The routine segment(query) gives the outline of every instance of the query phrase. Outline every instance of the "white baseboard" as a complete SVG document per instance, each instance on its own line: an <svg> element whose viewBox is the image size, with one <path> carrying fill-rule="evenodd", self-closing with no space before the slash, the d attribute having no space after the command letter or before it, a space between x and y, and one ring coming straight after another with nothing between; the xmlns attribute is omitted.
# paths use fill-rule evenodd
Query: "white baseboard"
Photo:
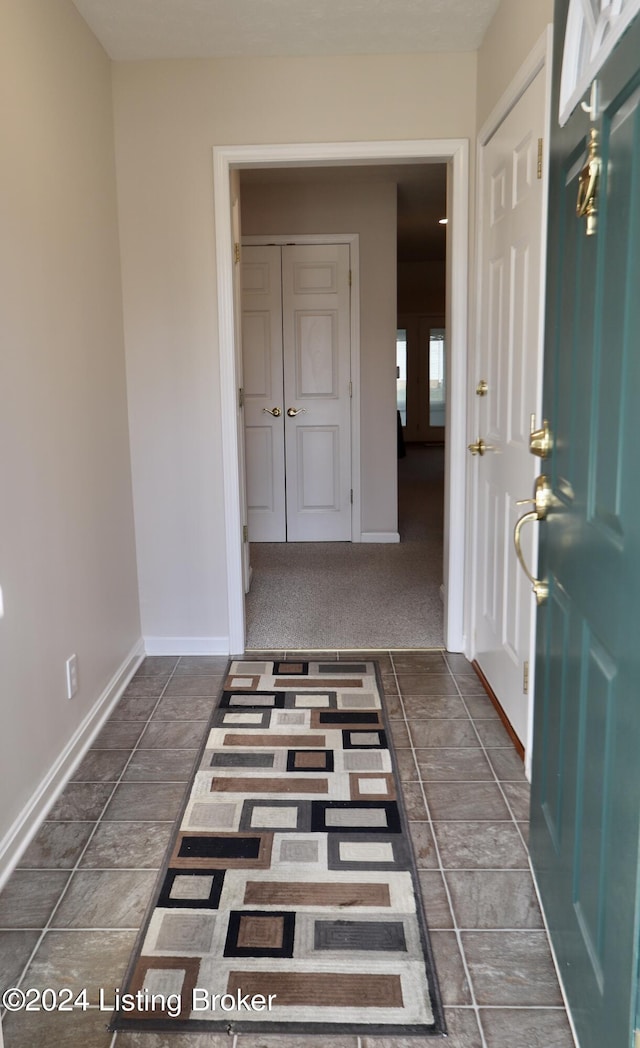
<svg viewBox="0 0 640 1048"><path fill-rule="evenodd" d="M147 636L143 638L145 654L150 655L230 655L229 637L155 637Z"/></svg>
<svg viewBox="0 0 640 1048"><path fill-rule="evenodd" d="M400 543L400 537L398 532L362 532L360 541L364 543Z"/></svg>
<svg viewBox="0 0 640 1048"><path fill-rule="evenodd" d="M135 644L73 735L13 824L0 842L0 890L5 883L61 793L120 698L124 690L144 657L144 649L142 639Z"/></svg>

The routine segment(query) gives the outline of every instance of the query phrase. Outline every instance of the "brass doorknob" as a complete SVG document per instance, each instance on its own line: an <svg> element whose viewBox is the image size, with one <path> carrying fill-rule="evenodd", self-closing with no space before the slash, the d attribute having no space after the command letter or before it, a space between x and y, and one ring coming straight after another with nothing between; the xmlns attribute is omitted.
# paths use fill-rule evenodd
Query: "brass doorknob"
<svg viewBox="0 0 640 1048"><path fill-rule="evenodd" d="M535 416L531 415L531 429L529 441L529 449L530 453L540 458L544 458L548 457L553 449L553 439L548 422L545 418L540 429L535 430Z"/></svg>
<svg viewBox="0 0 640 1048"><path fill-rule="evenodd" d="M296 408L290 407L287 411L287 415L292 418L296 416L301 413L306 413L306 408Z"/></svg>
<svg viewBox="0 0 640 1048"><path fill-rule="evenodd" d="M473 456L478 455L483 456L487 450L487 446L483 440L483 439L479 437L476 442L472 443L468 445L468 449Z"/></svg>
<svg viewBox="0 0 640 1048"><path fill-rule="evenodd" d="M542 604L547 600L549 593L549 586L547 581L533 576L525 561L521 546L521 529L527 523L545 520L554 500L553 492L549 478L542 473L536 480L534 498L518 500L517 505L531 503L536 507L519 518L515 525L513 538L517 558L526 576L531 584L538 605Z"/></svg>
<svg viewBox="0 0 640 1048"><path fill-rule="evenodd" d="M281 416L281 409L277 406L271 409L267 408L263 408L263 413L268 413L277 418Z"/></svg>
<svg viewBox="0 0 640 1048"><path fill-rule="evenodd" d="M549 591L549 585L547 581L533 576L528 567L525 561L521 547L521 540L520 535L522 527L527 523L537 521L541 519L536 511L534 510L524 514L516 523L514 530L514 544L517 558L523 570L531 585L536 598L536 602L538 606L542 605L548 599Z"/></svg>
<svg viewBox="0 0 640 1048"><path fill-rule="evenodd" d="M554 503L554 498L553 491L548 475L542 474L536 478L534 489L534 497L515 501L517 505L533 504L535 508L536 516L537 520L545 520L548 512Z"/></svg>

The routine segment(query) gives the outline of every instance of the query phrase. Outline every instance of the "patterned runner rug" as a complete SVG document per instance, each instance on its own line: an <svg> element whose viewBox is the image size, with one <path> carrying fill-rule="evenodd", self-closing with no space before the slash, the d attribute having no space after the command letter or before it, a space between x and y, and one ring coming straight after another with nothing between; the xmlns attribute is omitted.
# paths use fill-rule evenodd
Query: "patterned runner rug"
<svg viewBox="0 0 640 1048"><path fill-rule="evenodd" d="M114 1012L112 1029L265 1031L299 1033L442 1034L444 1022L413 854L394 763L377 667L374 662L232 661L218 705L214 711L188 797Z"/></svg>

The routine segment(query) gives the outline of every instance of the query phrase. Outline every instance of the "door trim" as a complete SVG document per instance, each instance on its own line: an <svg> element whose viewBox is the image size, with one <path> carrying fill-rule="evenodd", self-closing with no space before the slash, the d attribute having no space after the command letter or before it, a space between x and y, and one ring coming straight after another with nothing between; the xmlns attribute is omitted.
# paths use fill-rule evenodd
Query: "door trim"
<svg viewBox="0 0 640 1048"><path fill-rule="evenodd" d="M469 140L465 139L378 141L217 146L213 148L214 204L218 319L223 486L225 521L229 644L231 653L244 653L245 637L244 587L242 581L242 532L237 421L237 380L233 290L233 245L231 219L230 172L243 167L324 166L404 162L445 162L449 164L450 220L447 229L448 278L447 283L447 326L451 350L450 395L447 406L447 442L446 446L444 590L445 596L445 646L452 651L464 651L464 558L466 523L465 461L467 340Z"/></svg>
<svg viewBox="0 0 640 1048"><path fill-rule="evenodd" d="M350 248L350 264L352 277L351 288L350 319L350 363L352 379L360 374L360 287L359 234L324 234L312 235L308 234L248 235L242 237L242 244L247 246L276 245L348 244ZM360 414L360 383L353 380L351 403L351 484L353 491L353 501L351 517L351 542L364 542L361 526Z"/></svg>
<svg viewBox="0 0 640 1048"><path fill-rule="evenodd" d="M553 26L549 24L518 72L491 112L478 134L476 150L476 202L475 258L479 260L484 232L482 213L484 182L483 154L488 143L539 73L544 69L546 78L545 93L544 148L548 151L551 115L551 79L553 36ZM467 599L465 609L465 632L468 644L465 653L472 662L477 656L475 645L475 616L479 550L477 544L477 528L469 528L467 535L466 556L469 567ZM541 270L541 293L539 305L539 379L536 394L536 418L541 418L542 400L542 378L544 346L545 297L544 293L546 272L547 230L545 221L542 231L540 248ZM482 274L479 264L476 268L473 313L473 338L470 344L469 359L470 369L477 371L480 354L480 320L482 305ZM478 471L473 468L474 461L467 456L467 488L470 519L476 521L478 512ZM468 432L475 436L477 429L478 401L472 381L466 393L468 408ZM528 739L533 739L533 714L535 687L535 658L529 659L529 680ZM542 207L544 216L548 210L548 156L543 166ZM530 743L525 754L525 768L527 779L531 777L532 748ZM531 614L530 651L535 652L536 618ZM537 563L537 549L531 569L535 574Z"/></svg>

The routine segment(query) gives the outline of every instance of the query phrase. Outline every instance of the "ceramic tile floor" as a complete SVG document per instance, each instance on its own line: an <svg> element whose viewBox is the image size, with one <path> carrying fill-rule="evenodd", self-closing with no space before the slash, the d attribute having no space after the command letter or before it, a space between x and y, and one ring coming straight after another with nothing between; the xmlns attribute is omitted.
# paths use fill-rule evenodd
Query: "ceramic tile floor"
<svg viewBox="0 0 640 1048"><path fill-rule="evenodd" d="M366 654L379 660L407 808L415 844L449 1032L447 1048L569 1048L573 1045L527 861L528 787L519 758L473 670L461 655L385 651ZM144 660L109 721L76 772L0 896L0 988L87 987L91 1002L120 984L226 664L224 657L150 658ZM22 1012L3 1016L5 1048L251 1048L435 1048L440 1038L194 1034L109 1034L105 1028L109 1014L93 1009L69 1013ZM354 658L354 652L323 652L328 658Z"/></svg>

